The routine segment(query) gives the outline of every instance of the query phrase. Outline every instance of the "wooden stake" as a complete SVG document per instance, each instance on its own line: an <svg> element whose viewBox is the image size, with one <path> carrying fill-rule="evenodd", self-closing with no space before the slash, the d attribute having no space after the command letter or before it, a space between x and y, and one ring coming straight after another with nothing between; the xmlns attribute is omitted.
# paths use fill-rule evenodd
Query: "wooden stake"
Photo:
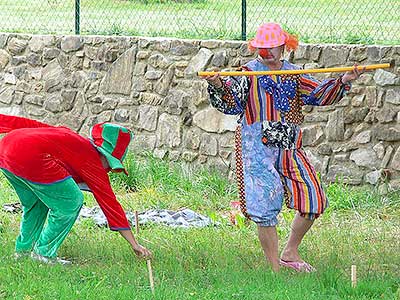
<svg viewBox="0 0 400 300"><path fill-rule="evenodd" d="M352 287L355 288L357 284L357 274L356 265L352 265L351 268L351 275Z"/></svg>
<svg viewBox="0 0 400 300"><path fill-rule="evenodd" d="M136 233L138 236L139 232L139 223L138 212L136 209L135 214L135 223Z"/></svg>
<svg viewBox="0 0 400 300"><path fill-rule="evenodd" d="M149 275L150 287L153 295L155 294L154 281L153 274L152 270L151 261L150 259L147 260L147 264Z"/></svg>

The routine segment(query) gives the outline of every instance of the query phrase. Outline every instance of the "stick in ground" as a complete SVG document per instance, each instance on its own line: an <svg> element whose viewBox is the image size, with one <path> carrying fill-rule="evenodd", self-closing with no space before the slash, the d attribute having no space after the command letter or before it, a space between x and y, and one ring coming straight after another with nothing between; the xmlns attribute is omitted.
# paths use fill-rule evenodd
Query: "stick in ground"
<svg viewBox="0 0 400 300"><path fill-rule="evenodd" d="M138 212L136 209L135 214L135 223L136 233L138 236L139 232L139 221L138 216Z"/></svg>
<svg viewBox="0 0 400 300"><path fill-rule="evenodd" d="M152 270L151 261L150 259L147 259L147 264L149 275L150 287L153 294L155 293L154 282L153 274Z"/></svg>
<svg viewBox="0 0 400 300"><path fill-rule="evenodd" d="M351 268L351 275L352 287L355 288L357 284L357 274L356 265L352 265Z"/></svg>

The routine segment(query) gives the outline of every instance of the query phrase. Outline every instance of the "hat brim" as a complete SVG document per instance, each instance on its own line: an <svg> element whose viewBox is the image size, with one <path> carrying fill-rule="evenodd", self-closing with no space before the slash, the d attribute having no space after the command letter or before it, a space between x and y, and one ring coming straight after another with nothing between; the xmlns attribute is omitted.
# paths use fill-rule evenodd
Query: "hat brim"
<svg viewBox="0 0 400 300"><path fill-rule="evenodd" d="M106 151L100 147L96 147L96 148L107 160L109 165L112 170L122 170L127 176L128 174L121 161L116 158Z"/></svg>
<svg viewBox="0 0 400 300"><path fill-rule="evenodd" d="M267 43L260 43L255 40L251 40L250 43L251 46L255 48L273 48L281 46L285 44L285 42L279 43L273 43L269 44Z"/></svg>

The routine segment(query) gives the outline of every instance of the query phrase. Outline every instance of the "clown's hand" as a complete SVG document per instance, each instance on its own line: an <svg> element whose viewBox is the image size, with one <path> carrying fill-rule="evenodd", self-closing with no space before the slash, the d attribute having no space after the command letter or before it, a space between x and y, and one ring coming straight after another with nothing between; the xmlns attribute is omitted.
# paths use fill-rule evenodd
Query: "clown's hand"
<svg viewBox="0 0 400 300"><path fill-rule="evenodd" d="M223 85L222 81L219 74L217 73L214 75L202 76L209 84L217 88L221 88ZM214 67L212 71L217 72L220 70Z"/></svg>
<svg viewBox="0 0 400 300"><path fill-rule="evenodd" d="M221 88L222 86L223 85L219 74L214 75L206 76L205 77L205 78L208 82L210 84L217 88Z"/></svg>
<svg viewBox="0 0 400 300"><path fill-rule="evenodd" d="M132 246L133 251L134 251L137 256L137 257L142 258L149 258L153 255L152 254L148 249L144 247L139 244L135 244L137 245Z"/></svg>
<svg viewBox="0 0 400 300"><path fill-rule="evenodd" d="M347 72L343 75L341 80L343 84L345 84L356 79L360 77L360 75L364 73L366 70L366 68L364 67L361 69L356 68L359 66L356 64L355 63L353 70Z"/></svg>

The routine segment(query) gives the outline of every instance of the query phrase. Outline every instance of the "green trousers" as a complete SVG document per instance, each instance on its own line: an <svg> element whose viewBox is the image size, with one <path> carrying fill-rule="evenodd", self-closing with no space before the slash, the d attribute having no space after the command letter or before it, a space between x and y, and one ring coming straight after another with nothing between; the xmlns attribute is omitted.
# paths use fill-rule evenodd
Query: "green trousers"
<svg viewBox="0 0 400 300"><path fill-rule="evenodd" d="M1 169L14 188L23 206L23 214L20 229L20 233L16 241L16 252L28 252L33 251L40 255L48 257L57 257L57 251L70 231L78 216L80 210L83 204L83 195L75 181L71 178L58 182L50 184L36 184L17 176L6 170Z"/></svg>

